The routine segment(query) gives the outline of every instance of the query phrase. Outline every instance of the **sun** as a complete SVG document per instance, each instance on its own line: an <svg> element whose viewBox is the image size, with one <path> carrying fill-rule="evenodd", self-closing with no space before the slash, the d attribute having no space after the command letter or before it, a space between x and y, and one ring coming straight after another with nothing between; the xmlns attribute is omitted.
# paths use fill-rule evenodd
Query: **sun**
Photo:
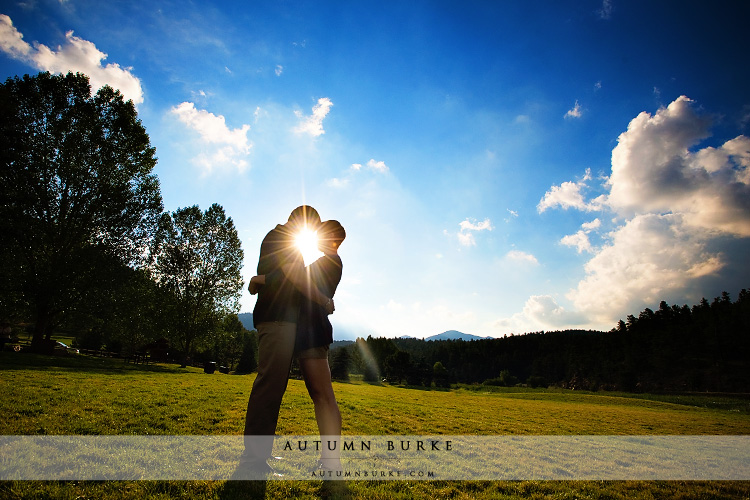
<svg viewBox="0 0 750 500"><path fill-rule="evenodd" d="M302 255L306 267L323 255L323 254L318 248L318 240L317 233L307 228L303 228L295 237L295 243Z"/></svg>

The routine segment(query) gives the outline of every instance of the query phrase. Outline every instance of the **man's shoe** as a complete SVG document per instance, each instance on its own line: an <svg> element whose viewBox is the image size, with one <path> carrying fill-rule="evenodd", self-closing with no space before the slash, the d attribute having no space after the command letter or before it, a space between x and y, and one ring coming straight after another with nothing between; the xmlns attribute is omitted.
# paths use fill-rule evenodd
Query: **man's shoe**
<svg viewBox="0 0 750 500"><path fill-rule="evenodd" d="M283 477L283 474L277 472L264 460L259 460L254 458L250 458L242 456L239 464L231 479L240 480L261 480L268 479L269 474L275 478L279 478Z"/></svg>

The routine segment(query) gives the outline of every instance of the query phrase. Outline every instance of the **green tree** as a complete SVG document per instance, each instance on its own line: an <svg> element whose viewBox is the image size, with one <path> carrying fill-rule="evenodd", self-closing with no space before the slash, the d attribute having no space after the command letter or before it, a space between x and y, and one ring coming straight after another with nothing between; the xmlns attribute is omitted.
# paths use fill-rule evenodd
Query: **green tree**
<svg viewBox="0 0 750 500"><path fill-rule="evenodd" d="M404 380L412 367L411 359L411 355L407 352L399 350L386 358L385 363L385 370L387 379L391 382L395 382L399 384Z"/></svg>
<svg viewBox="0 0 750 500"><path fill-rule="evenodd" d="M225 316L221 322L220 328L215 331L215 336L213 340L212 352L215 358L221 365L226 365L231 371L241 357L244 347L244 342L245 334L249 333L243 325L236 314L232 313Z"/></svg>
<svg viewBox="0 0 750 500"><path fill-rule="evenodd" d="M331 376L334 380L345 381L349 381L350 377L349 376L350 354L349 349L345 347L342 347L335 350L332 355L330 371L331 369Z"/></svg>
<svg viewBox="0 0 750 500"><path fill-rule="evenodd" d="M445 367L442 362L438 361L433 365L433 379L437 387L449 387L450 384L448 371Z"/></svg>
<svg viewBox="0 0 750 500"><path fill-rule="evenodd" d="M2 315L25 317L34 320L33 346L39 349L68 310L73 309L107 270L105 255L132 267L139 267L162 210L158 179L152 172L156 164L155 151L131 101L126 102L118 91L106 86L92 96L88 77L81 74L54 75L42 73L35 76L10 78L0 85L0 232L3 242L0 246L0 287L2 291Z"/></svg>
<svg viewBox="0 0 750 500"><path fill-rule="evenodd" d="M239 374L245 374L254 372L257 368L257 352L258 348L257 337L257 331L253 330L252 332L244 331L242 341L243 345L243 349L237 366L235 372Z"/></svg>
<svg viewBox="0 0 750 500"><path fill-rule="evenodd" d="M239 296L244 283L240 274L243 257L240 241L232 219L226 216L223 207L214 203L208 210L202 213L197 205L180 209L171 214L166 213L161 217L159 234L154 251L154 276L159 284L172 298L166 312L171 324L170 338L183 354L184 366L198 344L208 339L219 326L220 320L227 314L237 312Z"/></svg>

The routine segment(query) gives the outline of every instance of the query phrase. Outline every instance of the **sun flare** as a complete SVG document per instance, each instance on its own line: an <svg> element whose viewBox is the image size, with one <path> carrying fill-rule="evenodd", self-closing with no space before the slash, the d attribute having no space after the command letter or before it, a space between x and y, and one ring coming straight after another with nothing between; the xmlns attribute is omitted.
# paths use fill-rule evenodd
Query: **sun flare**
<svg viewBox="0 0 750 500"><path fill-rule="evenodd" d="M318 237L316 232L306 228L298 233L295 239L296 245L302 255L306 267L323 255L323 253L318 248Z"/></svg>

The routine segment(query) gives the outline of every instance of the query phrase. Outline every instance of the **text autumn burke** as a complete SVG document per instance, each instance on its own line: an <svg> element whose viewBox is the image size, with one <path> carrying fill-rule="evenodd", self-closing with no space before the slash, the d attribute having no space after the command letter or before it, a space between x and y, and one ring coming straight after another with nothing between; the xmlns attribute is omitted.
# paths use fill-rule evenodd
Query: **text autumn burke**
<svg viewBox="0 0 750 500"><path fill-rule="evenodd" d="M425 451L452 451L452 441L448 440L444 441L436 440L388 440L383 443L379 442L376 445L385 446L385 451L414 451L418 452ZM335 451L339 445L339 440L329 440L325 441L319 440L298 440L295 447L292 440L287 440L283 450L286 451L307 451L308 447L312 451L320 451L325 445L329 451ZM372 441L369 440L351 441L341 440L342 451L372 451Z"/></svg>

